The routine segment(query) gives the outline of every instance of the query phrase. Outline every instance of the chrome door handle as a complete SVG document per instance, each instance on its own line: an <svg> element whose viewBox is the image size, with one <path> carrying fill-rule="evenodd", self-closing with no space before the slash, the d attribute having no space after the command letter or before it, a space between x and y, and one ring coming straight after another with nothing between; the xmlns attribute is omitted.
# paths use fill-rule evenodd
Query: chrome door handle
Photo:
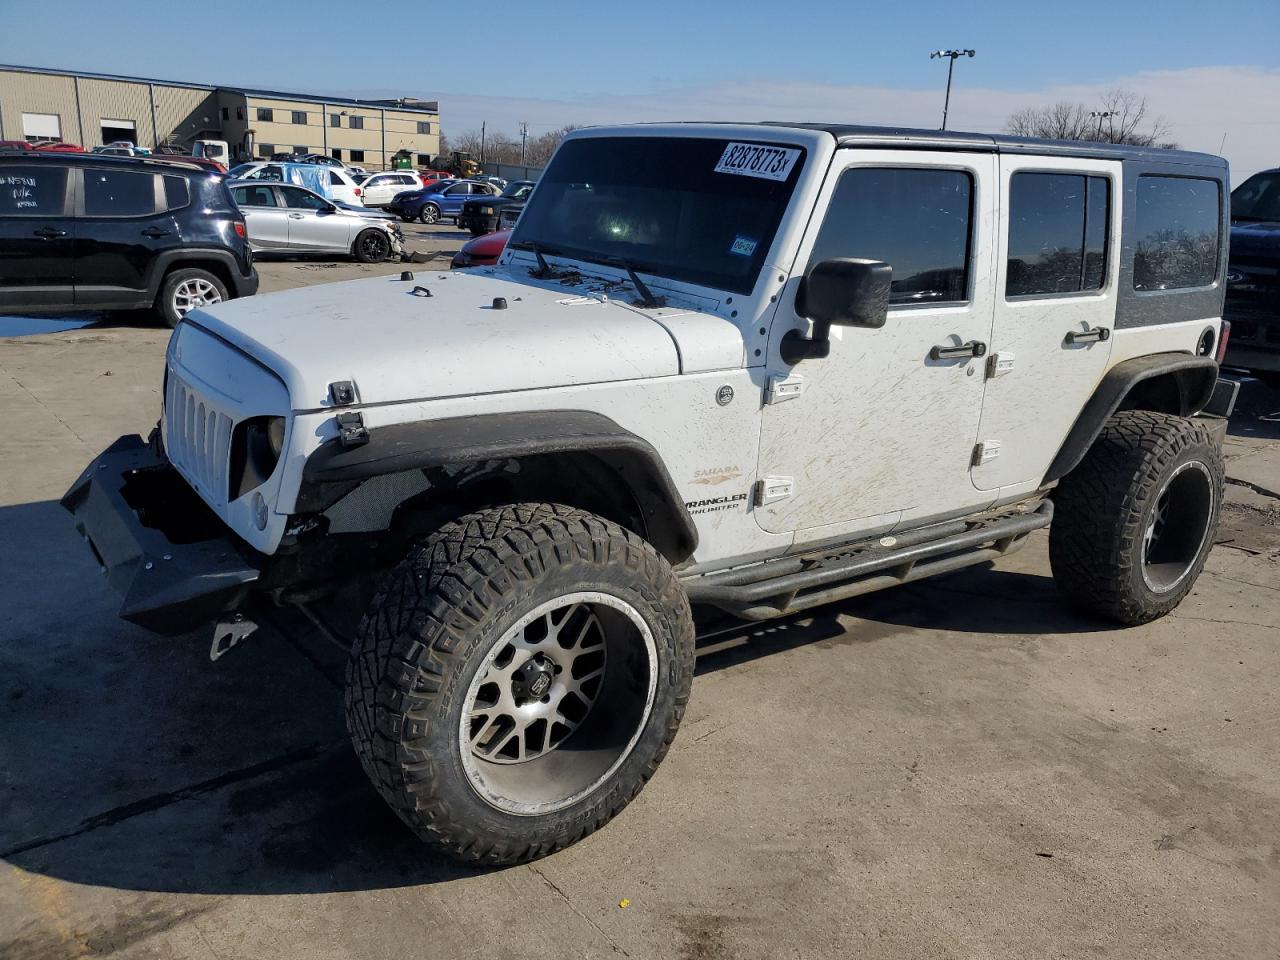
<svg viewBox="0 0 1280 960"><path fill-rule="evenodd" d="M1111 335L1111 330L1107 328L1094 327L1086 331L1070 331L1065 335L1064 343L1068 345L1108 341Z"/></svg>
<svg viewBox="0 0 1280 960"><path fill-rule="evenodd" d="M987 351L987 345L980 341L968 341L958 346L948 346L934 345L929 354L929 359L936 360L965 359L984 356Z"/></svg>
<svg viewBox="0 0 1280 960"><path fill-rule="evenodd" d="M297 213L292 213L287 216L292 219L302 219L305 217L301 214Z"/></svg>

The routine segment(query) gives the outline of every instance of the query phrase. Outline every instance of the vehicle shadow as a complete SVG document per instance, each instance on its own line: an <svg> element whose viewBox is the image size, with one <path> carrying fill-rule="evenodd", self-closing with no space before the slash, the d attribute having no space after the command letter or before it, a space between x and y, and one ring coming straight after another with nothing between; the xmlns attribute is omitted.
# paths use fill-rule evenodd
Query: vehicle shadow
<svg viewBox="0 0 1280 960"><path fill-rule="evenodd" d="M1228 434L1235 437L1268 440L1280 439L1280 391L1268 387L1259 381L1251 379L1242 379L1234 411L1228 425Z"/></svg>

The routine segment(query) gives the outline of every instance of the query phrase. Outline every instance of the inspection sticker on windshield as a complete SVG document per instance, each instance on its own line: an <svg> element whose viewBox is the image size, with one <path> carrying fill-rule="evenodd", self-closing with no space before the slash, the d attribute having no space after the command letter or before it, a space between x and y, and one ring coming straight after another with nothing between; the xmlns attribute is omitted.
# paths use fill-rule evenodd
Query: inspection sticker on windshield
<svg viewBox="0 0 1280 960"><path fill-rule="evenodd" d="M749 257L752 256L759 242L756 239L737 234L728 251L732 254Z"/></svg>
<svg viewBox="0 0 1280 960"><path fill-rule="evenodd" d="M755 177L779 181L785 181L801 153L799 149L744 143L730 142L713 172Z"/></svg>

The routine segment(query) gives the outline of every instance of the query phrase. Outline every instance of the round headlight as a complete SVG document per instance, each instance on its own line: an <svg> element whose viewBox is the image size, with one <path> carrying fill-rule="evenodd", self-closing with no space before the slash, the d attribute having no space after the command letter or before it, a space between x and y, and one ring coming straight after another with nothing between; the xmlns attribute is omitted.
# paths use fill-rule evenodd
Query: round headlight
<svg viewBox="0 0 1280 960"><path fill-rule="evenodd" d="M286 421L284 417L270 417L267 424L267 439L272 452L277 458L281 453L284 445Z"/></svg>

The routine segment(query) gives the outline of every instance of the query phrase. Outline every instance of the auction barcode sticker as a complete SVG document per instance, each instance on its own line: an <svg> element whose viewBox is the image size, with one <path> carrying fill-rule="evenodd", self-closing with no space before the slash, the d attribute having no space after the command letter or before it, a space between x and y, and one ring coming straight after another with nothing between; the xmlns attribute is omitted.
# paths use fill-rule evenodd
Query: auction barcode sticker
<svg viewBox="0 0 1280 960"><path fill-rule="evenodd" d="M801 153L800 149L734 142L730 142L713 172L747 176L780 181L787 178Z"/></svg>

